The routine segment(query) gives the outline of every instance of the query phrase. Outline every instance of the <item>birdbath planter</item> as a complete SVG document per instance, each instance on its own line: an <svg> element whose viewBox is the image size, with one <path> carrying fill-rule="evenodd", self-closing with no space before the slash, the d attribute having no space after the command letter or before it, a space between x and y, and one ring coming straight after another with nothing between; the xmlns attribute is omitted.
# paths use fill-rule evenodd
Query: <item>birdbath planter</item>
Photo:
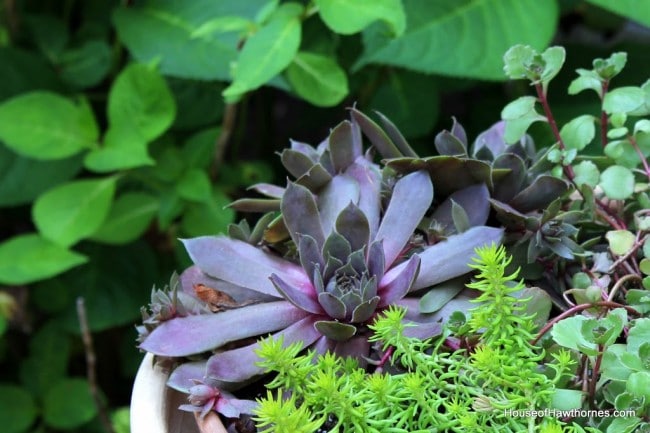
<svg viewBox="0 0 650 433"><path fill-rule="evenodd" d="M134 384L131 403L131 433L227 433L217 414L213 413L208 414L203 420L197 418L191 413L178 410L179 405L187 403L187 396L166 386L169 373L158 365L154 365L152 354L147 353L140 366Z"/></svg>

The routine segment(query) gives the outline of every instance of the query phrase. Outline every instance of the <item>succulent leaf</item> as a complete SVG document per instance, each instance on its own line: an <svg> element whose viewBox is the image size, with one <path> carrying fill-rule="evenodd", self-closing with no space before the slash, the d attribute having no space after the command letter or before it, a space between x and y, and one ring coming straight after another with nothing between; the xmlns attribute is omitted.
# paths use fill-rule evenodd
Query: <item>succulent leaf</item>
<svg viewBox="0 0 650 433"><path fill-rule="evenodd" d="M336 220L341 212L351 203L357 203L359 199L359 185L354 179L346 175L342 174L334 177L322 190L318 195L317 201L323 233L328 237L334 228Z"/></svg>
<svg viewBox="0 0 650 433"><path fill-rule="evenodd" d="M359 186L359 199L356 204L367 218L370 232L370 238L374 237L379 225L381 204L380 205L381 176L377 167L363 158L359 158L356 162L347 169L346 174L356 180Z"/></svg>
<svg viewBox="0 0 650 433"><path fill-rule="evenodd" d="M367 268L368 266L369 275L376 277L378 281L382 279L384 275L385 267L385 262L383 245L382 245L382 240L371 242L368 254L368 261Z"/></svg>
<svg viewBox="0 0 650 433"><path fill-rule="evenodd" d="M385 132L374 121L364 114L352 107L351 111L351 115L354 121L358 123L361 129L378 151L384 158L395 158L403 156L400 151Z"/></svg>
<svg viewBox="0 0 650 433"><path fill-rule="evenodd" d="M227 382L240 383L263 373L264 369L256 364L260 359L255 351L259 349L259 344L258 342L235 349L218 353L211 356L207 363L205 374L207 379ZM314 316L310 316L295 321L288 325L281 331L274 334L272 338L282 338L283 346L285 347L297 341L301 341L306 347L315 342L321 335L314 326L316 320ZM256 321L264 322L258 318L267 316L259 316Z"/></svg>
<svg viewBox="0 0 650 433"><path fill-rule="evenodd" d="M418 171L402 177L396 184L389 204L375 238L383 241L385 262L388 267L393 263L424 216L430 205L433 198L433 190L430 179L427 173L423 171Z"/></svg>
<svg viewBox="0 0 650 433"><path fill-rule="evenodd" d="M272 274L277 274L290 284L300 288L310 286L310 280L299 266L267 253L247 243L221 236L217 237L205 236L196 238L182 240L188 253L195 264L205 273L215 278L219 279L269 295L277 295L275 288L268 278Z"/></svg>
<svg viewBox="0 0 650 433"><path fill-rule="evenodd" d="M320 249L313 237L306 235L300 236L299 245L299 252L300 262L307 275L310 276L312 283L314 283L313 277L315 272L320 272L320 269L323 269L324 265Z"/></svg>
<svg viewBox="0 0 650 433"><path fill-rule="evenodd" d="M507 153L497 156L493 163L493 169L507 169L508 173L497 181L493 175L494 185L494 190L493 197L498 200L507 202L513 199L516 194L521 190L525 183L527 171L524 160L518 155L511 153Z"/></svg>
<svg viewBox="0 0 650 433"><path fill-rule="evenodd" d="M251 305L244 308L213 314L178 318L164 322L154 330L139 347L156 355L175 357L187 356L208 351L232 341L255 336L282 329L309 315L309 313L298 309L286 301L278 301L261 304ZM262 316L266 320L258 320Z"/></svg>
<svg viewBox="0 0 650 433"><path fill-rule="evenodd" d="M467 155L467 151L466 147L461 140L460 140L449 131L443 131L436 135L434 142L436 149L440 155L459 156L463 157Z"/></svg>
<svg viewBox="0 0 650 433"><path fill-rule="evenodd" d="M403 298L411 289L417 277L420 270L421 260L418 255L414 255L400 267L400 271L395 273L392 279L382 282L380 292L381 298L381 302L380 306L383 307L392 304L398 300Z"/></svg>
<svg viewBox="0 0 650 433"><path fill-rule="evenodd" d="M433 213L431 219L436 221L439 225L446 228L445 234L451 234L454 232L453 207L454 202L463 209L468 217L469 227L484 225L488 218L490 209L489 192L485 184L477 184L455 192L439 205Z"/></svg>
<svg viewBox="0 0 650 433"><path fill-rule="evenodd" d="M332 130L328 138L330 156L333 168L335 173L341 173L359 157L362 155L361 138L358 128L354 128L352 123L348 121L343 121Z"/></svg>
<svg viewBox="0 0 650 433"><path fill-rule="evenodd" d="M349 241L352 251L362 250L369 242L370 236L370 229L368 220L359 207L350 202L341 212L336 219L335 226L337 232L342 236Z"/></svg>
<svg viewBox="0 0 650 433"><path fill-rule="evenodd" d="M295 244L299 246L299 235L309 235L314 238L318 245L323 245L324 239L324 234L317 205L312 193L306 187L290 182L282 199L282 213L286 227L288 228L290 235Z"/></svg>
<svg viewBox="0 0 650 433"><path fill-rule="evenodd" d="M312 166L306 173L296 179L296 184L301 185L313 191L317 191L331 181L332 177L330 173L322 164L319 163Z"/></svg>
<svg viewBox="0 0 650 433"><path fill-rule="evenodd" d="M351 252L352 252L350 244L347 239L334 231L326 240L322 252L322 257L331 257L337 259L341 264L346 263Z"/></svg>
<svg viewBox="0 0 650 433"><path fill-rule="evenodd" d="M323 308L329 316L335 319L344 320L347 312L345 303L332 293L328 292L323 292L318 295L319 302Z"/></svg>
<svg viewBox="0 0 650 433"><path fill-rule="evenodd" d="M374 313L378 305L380 300L380 296L374 296L368 300L357 305L354 309L351 317L350 322L355 323L361 323L367 321Z"/></svg>
<svg viewBox="0 0 650 433"><path fill-rule="evenodd" d="M339 322L333 321L317 321L314 326L317 330L323 335L332 340L337 341L344 341L348 340L356 334L357 330L355 326Z"/></svg>
<svg viewBox="0 0 650 433"><path fill-rule="evenodd" d="M273 274L269 277L280 294L289 302L293 305L302 310L304 310L314 314L322 314L323 310L318 302L308 293L302 291L292 286L284 281L277 275Z"/></svg>
<svg viewBox="0 0 650 433"><path fill-rule="evenodd" d="M399 150L403 156L412 157L418 158L417 153L413 150L395 124L383 114L377 111L375 111L380 120L383 127L389 137Z"/></svg>
<svg viewBox="0 0 650 433"><path fill-rule="evenodd" d="M524 213L539 209L543 209L550 203L567 192L570 188L569 184L564 180L548 175L541 175L534 180L531 185L521 191L510 201L510 205L519 211Z"/></svg>

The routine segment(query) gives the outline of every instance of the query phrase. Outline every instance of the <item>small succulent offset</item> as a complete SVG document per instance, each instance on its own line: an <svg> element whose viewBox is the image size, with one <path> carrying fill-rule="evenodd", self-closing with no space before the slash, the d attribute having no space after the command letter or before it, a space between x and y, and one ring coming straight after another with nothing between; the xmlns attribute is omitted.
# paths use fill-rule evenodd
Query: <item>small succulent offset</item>
<svg viewBox="0 0 650 433"><path fill-rule="evenodd" d="M409 309L405 320L421 322L417 335L430 336L440 333L440 323L419 313L415 292L469 272L468 262L476 247L501 240L502 229L485 226L487 212L462 230L433 242L417 242L415 233L433 204L433 189L429 174L421 170L397 177L392 170L382 173L381 167L373 162L371 153L363 153L362 131L373 141L373 130L358 111L352 109L352 121L341 122L318 148L295 142L290 152L283 154L283 161L297 180L288 182L287 188L257 184L256 189L272 199L242 202L255 210L281 210L280 218L263 217L265 228L238 225L232 232L237 237L211 236L183 240L194 265L181 275L176 300L186 302L187 295L196 300L196 289L208 287L216 293L226 293L230 301L227 310L212 314L205 309L151 306L153 311L192 312L155 318L146 317L140 348L159 356L180 358L214 351L208 360L182 364L172 375L170 385L188 391L192 379L201 379L220 389L235 388L264 372L257 364L257 337L271 333L288 345L297 341L319 353L331 352L362 358L370 355L368 323L381 311L391 305L400 305ZM451 204L448 199L439 205L449 211Z"/></svg>

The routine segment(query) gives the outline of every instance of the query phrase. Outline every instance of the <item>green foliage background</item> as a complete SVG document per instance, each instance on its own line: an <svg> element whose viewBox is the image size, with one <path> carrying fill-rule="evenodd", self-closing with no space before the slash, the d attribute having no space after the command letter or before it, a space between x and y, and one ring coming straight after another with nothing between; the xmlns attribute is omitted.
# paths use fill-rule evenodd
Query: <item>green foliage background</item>
<svg viewBox="0 0 650 433"><path fill-rule="evenodd" d="M225 205L246 193L244 187L256 182L284 182L276 154L291 138L316 144L346 115L345 108L355 105L365 111L379 110L394 121L421 155L433 151L433 135L457 117L472 137L498 120L502 106L528 90L523 83L504 83L502 55L514 44L528 44L540 50L554 42L568 49L566 71L589 66L593 57L606 57L613 51L628 51L628 66L616 84L638 84L648 78L650 9L635 7L636 1L576 0L445 0L427 3L420 0L319 0L296 2L265 0L118 1L114 0L5 0L0 7L0 420L4 432L102 431L89 394L75 303L83 296L98 358L98 381L119 432L125 431L124 412L117 409L128 405L130 388L141 355L135 350L133 326L153 284L161 285L173 270L181 270L189 263L176 238L221 233L237 216ZM588 110L593 98L569 97L564 90L574 75L563 72L549 91L560 123Z"/></svg>

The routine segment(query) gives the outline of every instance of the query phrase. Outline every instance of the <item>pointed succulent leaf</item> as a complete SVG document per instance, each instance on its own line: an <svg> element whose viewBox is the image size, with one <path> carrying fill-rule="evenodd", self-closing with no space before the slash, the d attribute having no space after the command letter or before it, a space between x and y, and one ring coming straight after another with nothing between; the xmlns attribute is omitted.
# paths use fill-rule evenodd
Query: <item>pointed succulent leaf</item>
<svg viewBox="0 0 650 433"><path fill-rule="evenodd" d="M332 177L328 170L321 164L319 163L314 165L304 174L296 179L296 184L301 185L313 191L317 191L331 181Z"/></svg>
<svg viewBox="0 0 650 433"><path fill-rule="evenodd" d="M361 289L362 299L366 300L374 297L377 295L378 287L378 281L377 277L373 275L370 279L362 283Z"/></svg>
<svg viewBox="0 0 650 433"><path fill-rule="evenodd" d="M290 174L296 178L304 175L315 165L315 161L311 159L305 153L291 149L284 149L281 154L281 160L283 165Z"/></svg>
<svg viewBox="0 0 650 433"><path fill-rule="evenodd" d="M247 198L243 198L234 201L227 206L239 212L247 212L262 213L279 211L281 202L279 199L265 199Z"/></svg>
<svg viewBox="0 0 650 433"><path fill-rule="evenodd" d="M503 229L483 226L474 227L463 233L451 236L446 240L429 247L419 254L421 262L420 271L410 291L416 290L436 284L469 272L468 264L475 255L475 248L487 245L500 243L503 235ZM396 278L409 263L405 262L395 267L385 274L380 286L384 286Z"/></svg>
<svg viewBox="0 0 650 433"><path fill-rule="evenodd" d="M356 307L362 303L363 299L361 298L361 294L359 290L350 290L343 293L339 296L339 300L346 306L346 315L345 319L348 320L352 317L352 313Z"/></svg>
<svg viewBox="0 0 650 433"><path fill-rule="evenodd" d="M494 181L494 192L493 197L498 200L508 202L519 192L524 184L526 177L526 167L524 161L520 156L510 153L498 155L493 163L493 169L507 169L508 173L498 181Z"/></svg>
<svg viewBox="0 0 650 433"><path fill-rule="evenodd" d="M321 273L320 267L316 267L314 270L313 275L313 283L317 294L323 293L325 289L325 285Z"/></svg>
<svg viewBox="0 0 650 433"><path fill-rule="evenodd" d="M342 263L346 263L351 252L350 243L344 237L334 231L326 240L322 252L322 257L330 257L338 259Z"/></svg>
<svg viewBox="0 0 650 433"><path fill-rule="evenodd" d="M354 121L358 123L363 133L367 136L383 158L394 158L403 156L400 151L385 132L372 120L367 116L353 107L351 110L351 115Z"/></svg>
<svg viewBox="0 0 650 433"><path fill-rule="evenodd" d="M269 277L280 294L289 302L298 308L314 314L321 314L324 312L319 304L312 295L316 293L313 289L308 293L300 290L283 281L280 277L274 274Z"/></svg>
<svg viewBox="0 0 650 433"><path fill-rule="evenodd" d="M229 224L227 232L229 237L240 241L247 242L250 235L250 227L246 220L242 220L239 224Z"/></svg>
<svg viewBox="0 0 650 433"><path fill-rule="evenodd" d="M334 321L317 321L314 326L317 330L323 335L328 338L335 341L345 341L351 338L356 334L357 330L354 325L347 324Z"/></svg>
<svg viewBox="0 0 650 433"><path fill-rule="evenodd" d="M277 243L282 242L290 238L290 235L288 229L285 224L283 216L280 214L271 221L266 228L263 233L263 240L269 243Z"/></svg>
<svg viewBox="0 0 650 433"><path fill-rule="evenodd" d="M320 249L313 237L306 235L300 236L299 245L299 253L301 265L308 276L313 277L314 273L324 267L324 263L322 257ZM312 283L314 282L312 278Z"/></svg>
<svg viewBox="0 0 650 433"><path fill-rule="evenodd" d="M468 218L469 227L484 225L488 218L490 209L489 196L489 192L487 188L484 184L477 184L455 192L439 205L431 216L432 220L438 222L441 226L446 227L449 232L453 232L454 225L453 210L453 203L455 203L463 209Z"/></svg>
<svg viewBox="0 0 650 433"><path fill-rule="evenodd" d="M338 216L335 223L336 231L349 241L353 252L364 248L369 243L370 231L368 220L359 207L352 203L349 203L341 212Z"/></svg>
<svg viewBox="0 0 650 433"><path fill-rule="evenodd" d="M347 121L343 121L332 130L328 139L331 161L335 173L341 173L357 159L362 153L361 141L355 138L355 131L351 122Z"/></svg>
<svg viewBox="0 0 650 433"><path fill-rule="evenodd" d="M442 334L442 326L441 322L425 322L427 323L410 322L417 326L410 326L405 328L404 332L404 336L408 338L415 338L419 340L424 340L436 337Z"/></svg>
<svg viewBox="0 0 650 433"><path fill-rule="evenodd" d="M383 241L379 240L371 243L368 254L368 267L369 275L376 277L378 281L382 279L384 275L385 265L384 252L382 242Z"/></svg>
<svg viewBox="0 0 650 433"><path fill-rule="evenodd" d="M380 306L383 307L392 304L403 297L411 290L420 270L421 260L418 255L413 255L408 261L399 266L399 271L394 273L390 272L385 275L385 281L381 281L379 291L381 298ZM390 274L390 280L388 278Z"/></svg>
<svg viewBox="0 0 650 433"><path fill-rule="evenodd" d="M270 212L263 215L257 222L252 230L250 237L248 242L253 245L258 245L262 240L265 232L273 221L275 217L275 212Z"/></svg>
<svg viewBox="0 0 650 433"><path fill-rule="evenodd" d="M463 144L465 149L467 149L468 143L467 136L465 131L462 125L458 122L456 118L452 116L453 124L451 130L451 134L455 137Z"/></svg>
<svg viewBox="0 0 650 433"><path fill-rule="evenodd" d="M375 238L383 241L384 253L386 266L389 267L397 257L424 216L430 205L433 198L433 188L428 174L423 171L418 171L402 177L395 185L391 199Z"/></svg>
<svg viewBox="0 0 650 433"><path fill-rule="evenodd" d="M342 267L344 263L338 259L327 254L325 268L322 274L323 281L326 283L333 277L336 271Z"/></svg>
<svg viewBox="0 0 650 433"><path fill-rule="evenodd" d="M458 277L445 282L434 287L424 295L421 297L419 305L421 313L433 313L439 310L447 304L452 299L465 288L465 284L468 280L463 277Z"/></svg>
<svg viewBox="0 0 650 433"><path fill-rule="evenodd" d="M359 249L361 250L354 251L349 255L348 260L349 265L352 267L357 275L361 275L365 273L367 274L367 267L365 259L365 249Z"/></svg>
<svg viewBox="0 0 650 433"><path fill-rule="evenodd" d="M314 238L318 245L322 245L324 241L323 229L321 225L319 211L316 202L311 192L303 186L290 182L282 199L281 208L284 221L295 244L299 246L299 235L309 235Z"/></svg>
<svg viewBox="0 0 650 433"><path fill-rule="evenodd" d="M363 367L364 359L359 357L369 357L371 344L368 340L367 336L361 335L354 336L345 341L337 341L333 348L330 351L343 358L350 357L355 358L359 360L359 365Z"/></svg>
<svg viewBox="0 0 650 433"><path fill-rule="evenodd" d="M435 146L438 153L442 155L446 155L467 156L467 150L464 144L456 137L450 132L445 130L437 134L434 141Z"/></svg>
<svg viewBox="0 0 650 433"><path fill-rule="evenodd" d="M272 198L281 199L286 189L276 185L265 183L259 183L254 185L253 185L246 190L252 190L267 197Z"/></svg>
<svg viewBox="0 0 650 433"><path fill-rule="evenodd" d="M521 230L525 229L531 223L539 225L537 218L522 213L507 204L494 199L490 199L490 202L497 215L497 219L506 227L510 229Z"/></svg>
<svg viewBox="0 0 650 433"><path fill-rule="evenodd" d="M478 135L473 144L472 151L472 156L477 157L479 153L485 149L488 149L491 155L495 158L504 152L507 146L507 145L504 139L505 129L505 121L499 121L490 127L490 128Z"/></svg>
<svg viewBox="0 0 650 433"><path fill-rule="evenodd" d="M352 313L351 322L354 323L361 323L367 321L374 313L380 300L380 296L376 296L366 301L361 303L355 307Z"/></svg>
<svg viewBox="0 0 650 433"><path fill-rule="evenodd" d="M256 352L259 348L259 343L255 343L250 345L212 355L208 361L205 373L206 379L228 382L239 383L243 382L253 377L264 373L264 368L260 367L256 364L260 359ZM303 347L308 347L322 336L314 327L316 319L313 315L295 321L287 326L281 331L274 334L273 338L282 338L283 347L286 347L293 343L298 341L302 342Z"/></svg>
<svg viewBox="0 0 650 433"><path fill-rule="evenodd" d="M359 199L356 204L366 217L368 222L371 240L373 238L378 228L380 219L381 200L380 196L381 186L381 175L377 166L362 158L360 158L346 170L346 174L356 180L359 187Z"/></svg>
<svg viewBox="0 0 650 433"><path fill-rule="evenodd" d="M224 392L221 399L220 397L215 406L215 410L222 415L228 418L238 418L243 414L254 414L255 410L258 406L257 401L240 399L232 397L228 398Z"/></svg>
<svg viewBox="0 0 650 433"><path fill-rule="evenodd" d="M341 320L345 319L346 315L346 306L342 301L332 294L328 292L323 292L318 295L319 302L328 315L333 318Z"/></svg>
<svg viewBox="0 0 650 433"><path fill-rule="evenodd" d="M510 205L516 209L524 213L545 208L550 203L567 192L570 188L569 184L564 180L548 175L541 175L534 180L531 185L521 191L511 200Z"/></svg>
<svg viewBox="0 0 650 433"><path fill-rule="evenodd" d="M321 224L323 228L323 233L327 238L334 228L336 220L341 212L352 203L357 203L359 199L359 185L353 178L343 174L335 176L322 190L318 195L318 207L320 215Z"/></svg>
<svg viewBox="0 0 650 433"><path fill-rule="evenodd" d="M412 157L419 157L414 150L413 150L395 124L384 115L376 110L375 112L378 116L383 127L387 134L402 154L403 156Z"/></svg>
<svg viewBox="0 0 650 433"><path fill-rule="evenodd" d="M261 304L256 304L215 314L183 317L174 319L164 322L156 328L151 333L140 346L140 349L162 356L178 357L201 353L220 347L229 342L251 337L282 329L310 314L298 309L286 301L277 301ZM258 320L262 316L266 320Z"/></svg>
<svg viewBox="0 0 650 433"><path fill-rule="evenodd" d="M468 215L464 208L453 200L451 200L452 204L452 208L451 211L454 228L457 233L461 233L465 231L471 227Z"/></svg>
<svg viewBox="0 0 650 433"><path fill-rule="evenodd" d="M182 241L192 261L205 273L216 278L263 293L273 295L277 293L268 278L271 274L275 273L294 286L301 288L306 288L310 286L309 278L300 267L244 242L224 237L205 236Z"/></svg>
<svg viewBox="0 0 650 433"><path fill-rule="evenodd" d="M316 162L319 158L319 151L312 146L306 143L301 142L294 140L290 140L290 149L303 154L308 157L311 161Z"/></svg>
<svg viewBox="0 0 650 433"><path fill-rule="evenodd" d="M206 366L206 361L199 361L197 362L185 362L174 369L168 379L166 385L175 390L185 393L189 393L189 389L196 383L192 380L199 378L203 378Z"/></svg>

